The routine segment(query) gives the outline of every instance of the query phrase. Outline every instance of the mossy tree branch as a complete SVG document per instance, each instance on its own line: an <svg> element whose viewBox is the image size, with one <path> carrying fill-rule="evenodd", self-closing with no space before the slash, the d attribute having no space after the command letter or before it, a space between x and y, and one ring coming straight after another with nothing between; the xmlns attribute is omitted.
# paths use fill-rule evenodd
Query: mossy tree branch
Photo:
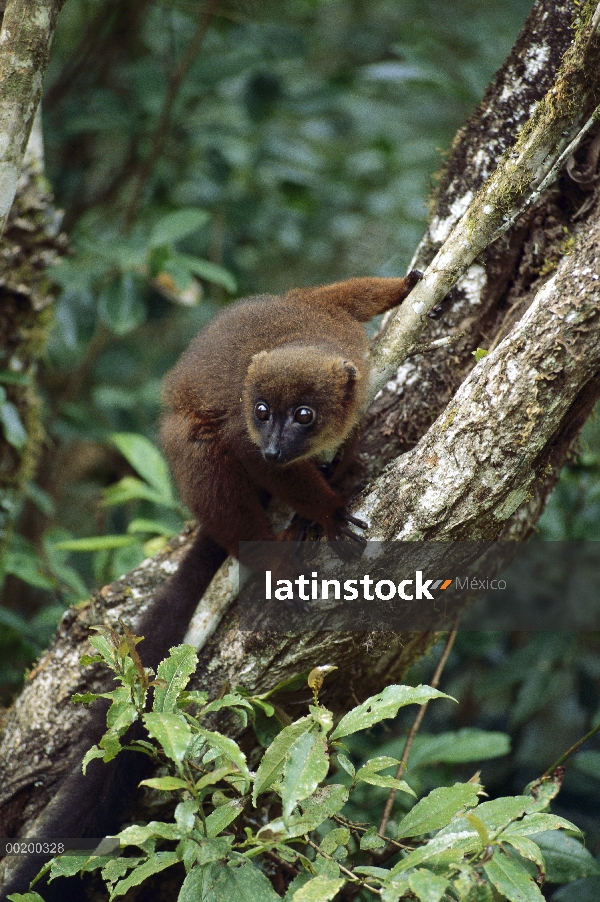
<svg viewBox="0 0 600 902"><path fill-rule="evenodd" d="M50 47L58 16L65 0L8 0L4 13L0 35L0 235L2 235L16 192L24 156L35 114L41 98L43 77L48 63Z"/></svg>

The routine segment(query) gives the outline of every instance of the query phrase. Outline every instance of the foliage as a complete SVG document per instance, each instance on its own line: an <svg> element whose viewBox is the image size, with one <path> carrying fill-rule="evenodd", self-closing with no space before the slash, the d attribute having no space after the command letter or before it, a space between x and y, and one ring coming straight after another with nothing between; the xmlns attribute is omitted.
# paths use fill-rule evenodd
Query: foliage
<svg viewBox="0 0 600 902"><path fill-rule="evenodd" d="M101 697L110 700L106 734L84 757L83 770L95 757L110 762L124 747L148 755L160 768L160 774L141 783L178 799L173 820L128 826L119 833L122 856L63 855L51 860L39 873L53 879L99 870L112 901L164 869L183 863L185 873L178 898L216 900L237 897L265 902L282 898L269 879L273 864L284 865L289 884L284 898L290 902L328 902L348 883L388 902L417 898L421 902L502 898L517 902L543 900L540 885L547 879L560 883L600 874L600 866L573 835L580 836L577 826L547 810L560 787L561 773L533 781L520 795L487 801L477 774L470 780L436 788L417 801L393 827L392 835L381 833L376 824L355 823L344 814L354 792L363 785L398 790L410 798L416 795L407 781L385 774L401 763L396 757L376 755L356 769L347 754L346 739L395 716L402 707L448 696L428 686L390 686L345 714L334 728L333 714L319 702L317 682L309 675L315 699L306 715L280 729L252 771L238 742L213 728L213 714L232 712L244 728L257 712L275 714L265 695L254 698L238 688L209 703L205 692L185 690L198 661L194 648L184 645L172 649L155 674L143 668L135 647L140 640L125 628L123 637L103 627L90 641L97 654L82 657L82 664L105 663L120 685L109 693L76 695L73 700L88 704ZM450 744L438 736L438 751L421 744L421 762L441 760L450 753ZM473 735L462 746L454 744L452 760L474 760ZM149 738L127 741L128 728L138 719L144 723ZM10 902L36 899L36 894L13 894ZM336 783L327 778L332 764L336 770ZM146 709L150 690L154 689L151 712Z"/></svg>

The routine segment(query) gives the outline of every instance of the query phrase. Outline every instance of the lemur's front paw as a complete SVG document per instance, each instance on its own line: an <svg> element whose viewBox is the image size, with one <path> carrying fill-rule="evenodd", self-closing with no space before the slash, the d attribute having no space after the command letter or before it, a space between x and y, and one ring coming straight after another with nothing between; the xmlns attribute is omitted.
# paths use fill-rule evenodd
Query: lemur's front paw
<svg viewBox="0 0 600 902"><path fill-rule="evenodd" d="M367 544L366 539L349 528L349 524L361 529L368 529L368 524L348 513L345 508L339 508L333 516L331 525L327 530L327 538L332 544L333 548L340 559L350 561L361 557Z"/></svg>
<svg viewBox="0 0 600 902"><path fill-rule="evenodd" d="M409 282L411 288L424 278L423 272L417 269L412 269L406 277L407 282Z"/></svg>

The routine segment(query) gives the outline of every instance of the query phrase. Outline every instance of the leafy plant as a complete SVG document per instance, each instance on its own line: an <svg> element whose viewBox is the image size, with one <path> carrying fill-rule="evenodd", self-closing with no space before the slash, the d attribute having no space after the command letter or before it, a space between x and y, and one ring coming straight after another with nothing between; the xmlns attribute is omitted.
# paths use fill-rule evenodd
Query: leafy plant
<svg viewBox="0 0 600 902"><path fill-rule="evenodd" d="M82 664L105 663L114 673L119 687L102 695L87 693L73 697L86 705L101 697L110 700L106 734L84 757L83 770L95 757L109 762L126 747L151 757L163 771L141 784L178 798L173 820L130 826L120 832L121 857L63 854L45 865L40 874L53 880L99 869L111 902L166 868L183 863L185 874L178 901L244 898L266 902L282 898L266 875L266 864L281 863L292 878L284 897L287 902L328 902L347 884L389 902L415 898L423 902L489 902L498 897L516 902L542 902L540 886L546 878L560 883L600 873L600 867L575 837L581 833L574 824L549 812L549 804L560 788L561 773L532 782L521 795L487 801L477 774L469 781L436 788L415 803L389 835L382 835L375 824L355 823L343 815L344 807L359 785L396 789L412 797L416 796L408 782L385 773L401 763L392 756L374 756L356 771L344 744L345 739L395 716L402 707L450 697L432 687L391 685L351 710L334 726L333 714L319 702L318 690L330 668L316 668L307 676L314 697L306 715L280 728L253 771L237 741L213 728L212 715L229 709L246 727L249 717L275 717L276 707L267 699L271 693L253 697L239 689L209 702L206 693L186 690L197 663L196 651L186 644L173 648L154 674L143 667L135 646L141 640L124 627L124 636L102 627L90 641L97 653L82 657ZM127 730L136 720L142 720L149 738L127 741ZM11 894L10 902L40 902L39 894ZM344 782L329 782L328 773L333 763ZM435 759L435 752L422 746L423 761Z"/></svg>

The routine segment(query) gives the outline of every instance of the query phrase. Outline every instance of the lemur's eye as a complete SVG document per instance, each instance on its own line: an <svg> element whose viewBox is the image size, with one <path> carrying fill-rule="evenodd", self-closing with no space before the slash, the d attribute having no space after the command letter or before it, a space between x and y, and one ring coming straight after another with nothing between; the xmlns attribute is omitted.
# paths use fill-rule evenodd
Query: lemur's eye
<svg viewBox="0 0 600 902"><path fill-rule="evenodd" d="M254 413L257 419L261 421L265 421L269 419L270 413L269 406L264 402L260 401L255 404Z"/></svg>
<svg viewBox="0 0 600 902"><path fill-rule="evenodd" d="M313 410L310 408L305 406L301 406L295 411L294 418L296 422L302 425L309 425L313 420L315 415Z"/></svg>

